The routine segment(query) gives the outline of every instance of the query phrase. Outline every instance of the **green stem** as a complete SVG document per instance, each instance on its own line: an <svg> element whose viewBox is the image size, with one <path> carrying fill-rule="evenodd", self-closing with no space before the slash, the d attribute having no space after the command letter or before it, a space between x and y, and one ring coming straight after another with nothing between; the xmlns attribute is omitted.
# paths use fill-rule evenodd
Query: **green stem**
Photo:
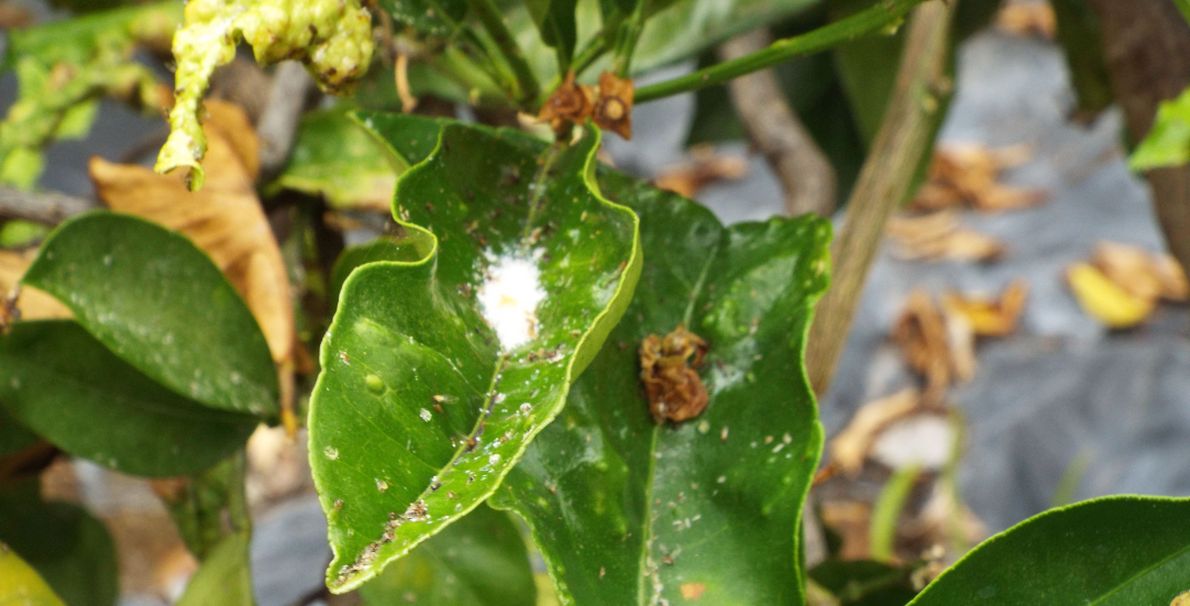
<svg viewBox="0 0 1190 606"><path fill-rule="evenodd" d="M638 0L632 14L621 27L621 32L617 42L613 67L613 71L621 77L628 77L630 71L632 58L636 44L641 35L645 19L647 0Z"/></svg>
<svg viewBox="0 0 1190 606"><path fill-rule="evenodd" d="M524 55L504 21L500 12L491 0L468 0L469 6L494 40L513 70L518 86L517 102L527 104L535 101L539 93L539 85Z"/></svg>
<svg viewBox="0 0 1190 606"><path fill-rule="evenodd" d="M851 16L807 33L779 40L763 50L729 61L724 62L669 80L638 88L635 93L636 104L716 85L742 75L767 68L798 56L815 53L879 30L898 25L903 19L907 12L924 0L889 0L875 5Z"/></svg>

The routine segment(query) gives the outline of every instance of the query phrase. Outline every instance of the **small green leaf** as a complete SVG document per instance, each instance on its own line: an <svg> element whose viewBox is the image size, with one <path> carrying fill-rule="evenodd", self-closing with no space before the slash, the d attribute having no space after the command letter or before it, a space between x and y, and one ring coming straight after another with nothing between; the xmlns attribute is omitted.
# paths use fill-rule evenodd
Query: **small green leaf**
<svg viewBox="0 0 1190 606"><path fill-rule="evenodd" d="M179 394L216 409L272 417L278 410L278 380L264 336L246 305L214 263L189 240L155 224L127 215L95 211L64 222L48 237L22 281L49 293L71 309L79 323L110 351L147 376Z"/></svg>
<svg viewBox="0 0 1190 606"><path fill-rule="evenodd" d="M322 369L310 407L310 453L314 476L329 523L330 542L335 554L326 582L335 593L354 588L486 499L518 460L530 441L560 412L570 384L594 356L627 305L640 268L635 214L599 196L591 181L599 134L593 130L571 149L548 148L542 156L523 138L483 128L447 125L432 156L400 177L396 197L404 228L432 235L438 246L418 262L375 262L359 267L345 283L335 318L321 348Z"/></svg>
<svg viewBox="0 0 1190 606"><path fill-rule="evenodd" d="M525 0L525 5L541 35L542 42L556 50L560 67L565 68L574 54L577 34L576 19L576 10L577 0Z"/></svg>
<svg viewBox="0 0 1190 606"><path fill-rule="evenodd" d="M359 591L365 602L377 606L405 603L439 606L530 606L536 602L536 589L528 554L518 528L507 514L481 506L466 517L418 547L407 556L389 566L376 578L362 586Z"/></svg>
<svg viewBox="0 0 1190 606"><path fill-rule="evenodd" d="M64 606L63 602L37 573L37 572L4 544L0 542L0 605L7 606Z"/></svg>
<svg viewBox="0 0 1190 606"><path fill-rule="evenodd" d="M251 606L254 602L251 580L249 552L250 536L248 532L240 532L229 535L214 548L190 581L176 606Z"/></svg>
<svg viewBox="0 0 1190 606"><path fill-rule="evenodd" d="M116 554L113 542L104 525L81 508L67 503L41 501L36 481L6 487L0 491L0 543L5 544L38 572L43 579L71 606L112 606L116 601L118 591ZM5 584L0 572L0 595ZM0 604L8 604L1 597Z"/></svg>
<svg viewBox="0 0 1190 606"><path fill-rule="evenodd" d="M1127 606L1143 604L1167 605L1179 594L1190 589L1190 499L1114 495L1046 511L984 541L926 587L910 605L1044 604L1053 606L1090 604Z"/></svg>
<svg viewBox="0 0 1190 606"><path fill-rule="evenodd" d="M131 474L151 476L176 475L205 469L242 445L259 421L249 416L212 409L171 392L120 360L78 325L68 321L19 322L0 341L0 402L19 422L67 452Z"/></svg>
<svg viewBox="0 0 1190 606"><path fill-rule="evenodd" d="M1130 159L1130 165L1133 170L1142 171L1165 167L1179 166L1190 162L1190 87L1175 99L1161 103L1154 124L1149 132L1136 148Z"/></svg>
<svg viewBox="0 0 1190 606"><path fill-rule="evenodd" d="M823 433L801 359L813 304L826 288L830 224L811 216L723 227L704 207L610 172L599 177L604 193L634 209L640 216L645 263L637 295L604 349L571 391L564 413L540 435L494 497L493 506L512 509L527 520L565 604L680 604L693 594L706 604L795 604L804 600L798 531L801 508L822 448ZM640 379L638 347L647 334L665 335L681 324L706 340L710 347L700 374L709 395L709 405L699 417L677 425L653 422Z"/></svg>
<svg viewBox="0 0 1190 606"><path fill-rule="evenodd" d="M422 36L435 37L447 37L457 32L461 22L467 11L466 0L381 0L381 5L392 17L395 22L411 29Z"/></svg>
<svg viewBox="0 0 1190 606"><path fill-rule="evenodd" d="M388 159L374 139L340 110L310 112L302 117L292 153L284 170L275 182L277 186L324 197L333 208L387 208L398 171Z"/></svg>

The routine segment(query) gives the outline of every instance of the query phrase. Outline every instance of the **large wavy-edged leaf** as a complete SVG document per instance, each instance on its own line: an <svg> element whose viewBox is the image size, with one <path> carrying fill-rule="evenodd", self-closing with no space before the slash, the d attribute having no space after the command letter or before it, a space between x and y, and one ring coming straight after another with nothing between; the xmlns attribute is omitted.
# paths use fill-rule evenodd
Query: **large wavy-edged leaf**
<svg viewBox="0 0 1190 606"><path fill-rule="evenodd" d="M175 392L212 408L267 417L275 416L278 409L278 379L266 341L249 309L214 263L188 239L152 223L119 213L95 212L79 216L60 225L44 243L22 281L49 293L69 307L80 324L107 348L137 370Z"/></svg>
<svg viewBox="0 0 1190 606"><path fill-rule="evenodd" d="M243 444L259 421L253 416L213 409L168 390L117 357L72 321L19 322L0 341L0 403L13 418L65 451L127 473L150 476L168 476L198 471L212 465Z"/></svg>
<svg viewBox="0 0 1190 606"><path fill-rule="evenodd" d="M0 489L0 543L5 544L38 572L43 579L71 606L113 606L117 597L117 568L115 547L105 525L78 506L66 503L41 501L37 481L28 481ZM0 577L0 587L5 584Z"/></svg>
<svg viewBox="0 0 1190 606"><path fill-rule="evenodd" d="M595 355L626 306L640 270L635 214L602 198L593 187L593 164L600 137L594 130L569 149L549 148L540 155L522 139L475 127L447 125L433 154L400 177L396 197L404 229L431 235L438 246L418 262L373 262L356 269L345 282L335 317L321 348L322 371L312 397L309 422L311 463L321 502L328 516L330 542L335 555L326 579L333 592L349 591L489 497L532 440L559 413L571 383ZM483 305L508 310L516 312L490 326Z"/></svg>
<svg viewBox="0 0 1190 606"><path fill-rule="evenodd" d="M536 602L536 589L527 551L518 527L507 514L481 506L401 559L388 566L381 575L361 587L360 593L366 604L377 606L404 603L432 606L530 606Z"/></svg>
<svg viewBox="0 0 1190 606"><path fill-rule="evenodd" d="M20 557L4 544L0 542L0 604L7 606L63 606L63 602L33 568L23 561Z"/></svg>
<svg viewBox="0 0 1190 606"><path fill-rule="evenodd" d="M827 284L829 222L810 216L722 227L706 208L610 173L599 179L606 195L635 209L641 218L644 267L639 288L631 306L594 363L572 389L564 413L541 434L492 500L494 506L513 509L527 520L566 604L679 604L693 596L708 604L795 604L803 600L798 531L801 508L822 448L823 433L801 359L812 308ZM702 373L710 403L700 417L677 425L653 422L639 377L638 346L646 335L667 333L682 324L710 343Z"/></svg>
<svg viewBox="0 0 1190 606"><path fill-rule="evenodd" d="M1110 605L1170 604L1177 595L1190 589L1190 499L1112 495L1046 511L984 541L925 588L910 606L1001 604Z"/></svg>

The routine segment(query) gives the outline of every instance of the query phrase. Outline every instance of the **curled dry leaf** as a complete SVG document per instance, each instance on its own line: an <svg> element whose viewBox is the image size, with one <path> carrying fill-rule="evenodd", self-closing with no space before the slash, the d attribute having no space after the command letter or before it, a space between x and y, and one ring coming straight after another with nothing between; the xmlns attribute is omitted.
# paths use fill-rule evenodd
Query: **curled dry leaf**
<svg viewBox="0 0 1190 606"><path fill-rule="evenodd" d="M894 422L912 415L921 408L921 394L917 389L909 388L893 394L864 404L844 429L831 439L828 448L832 465L852 477L859 473L879 433Z"/></svg>
<svg viewBox="0 0 1190 606"><path fill-rule="evenodd" d="M1005 251L1005 244L997 238L961 226L956 212L946 210L917 216L900 216L891 218L886 229L894 245L893 255L904 260L920 260L937 261L942 260L983 262L998 259Z"/></svg>
<svg viewBox="0 0 1190 606"><path fill-rule="evenodd" d="M919 289L911 293L893 328L893 338L900 348L909 366L924 377L926 385L925 400L929 405L939 403L947 388L953 383L970 379L975 372L974 332L964 317L954 314L949 314L939 307L928 293Z"/></svg>
<svg viewBox="0 0 1190 606"><path fill-rule="evenodd" d="M683 326L679 326L664 337L649 335L642 341L639 351L641 366L641 380L645 387L651 413L656 423L661 424L668 420L677 423L697 417L704 411L708 403L708 394L697 371L707 351L706 342Z"/></svg>
<svg viewBox="0 0 1190 606"><path fill-rule="evenodd" d="M823 525L831 530L839 538L838 557L844 560L865 559L870 557L870 528L871 506L866 502L847 500L830 500L822 503L820 513Z"/></svg>
<svg viewBox="0 0 1190 606"><path fill-rule="evenodd" d="M21 319L32 320L70 318L71 314L68 309L51 296L34 288L22 286L17 297L17 286L34 257L34 253L4 250L0 250L0 327L6 326L13 321Z"/></svg>
<svg viewBox="0 0 1190 606"><path fill-rule="evenodd" d="M1024 208L1040 203L1046 196L1045 191L1006 186L998 182L1003 169L1021 164L1029 158L1031 152L1025 146L1015 146L993 150L984 146L971 144L948 144L940 147L934 152L925 182L911 204L915 210L937 210L965 205L984 212L994 212Z"/></svg>
<svg viewBox="0 0 1190 606"><path fill-rule="evenodd" d="M689 161L680 165L666 169L655 178L654 184L657 188L673 192L691 199L704 187L718 181L740 179L748 173L748 164L745 158L738 156L718 154L711 145L700 144L691 148Z"/></svg>
<svg viewBox="0 0 1190 606"><path fill-rule="evenodd" d="M203 126L210 144L203 164L209 173L205 189L191 193L181 175L159 175L141 166L115 164L96 157L91 160L90 171L100 198L113 210L140 216L186 235L213 260L244 299L261 328L281 375L283 415L292 428L292 370L296 338L289 279L279 248L256 194L254 183L258 170L258 141L244 112L234 105L212 100L206 103L208 115Z"/></svg>
<svg viewBox="0 0 1190 606"><path fill-rule="evenodd" d="M976 336L988 336L999 337L1006 336L1015 331L1020 316L1024 309L1029 290L1028 282L1018 279L1009 284L997 297L990 298L970 296L955 292L950 292L943 296L943 305L947 312L964 317Z"/></svg>
<svg viewBox="0 0 1190 606"><path fill-rule="evenodd" d="M1010 34L1025 37L1037 37L1048 40L1054 39L1057 29L1056 17L1052 7L1048 2L1040 1L1030 1L1026 2L1011 2L1005 5L998 13L996 19L996 28Z"/></svg>
<svg viewBox="0 0 1190 606"><path fill-rule="evenodd" d="M1174 302L1185 302L1190 300L1190 289L1185 271L1172 256L1148 251L1138 247L1114 242L1099 242L1090 262L1113 282L1135 297L1147 300L1162 300Z"/></svg>
<svg viewBox="0 0 1190 606"><path fill-rule="evenodd" d="M1066 276L1069 285L1080 305L1085 311L1110 328L1121 329L1139 325L1149 317L1155 307L1155 300L1136 296L1113 281L1094 265L1079 262L1072 265L1067 269Z"/></svg>

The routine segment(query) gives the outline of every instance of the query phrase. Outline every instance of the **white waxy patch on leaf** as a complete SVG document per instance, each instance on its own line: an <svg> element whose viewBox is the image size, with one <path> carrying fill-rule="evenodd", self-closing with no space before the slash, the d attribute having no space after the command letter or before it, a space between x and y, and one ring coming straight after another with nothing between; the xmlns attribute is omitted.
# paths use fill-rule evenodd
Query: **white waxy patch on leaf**
<svg viewBox="0 0 1190 606"><path fill-rule="evenodd" d="M540 279L540 271L535 260L529 256L504 255L496 257L489 256L489 264L482 284L478 291L478 298L485 320L496 333L503 350L508 351L527 343L536 337L538 324L537 307L545 296Z"/></svg>

